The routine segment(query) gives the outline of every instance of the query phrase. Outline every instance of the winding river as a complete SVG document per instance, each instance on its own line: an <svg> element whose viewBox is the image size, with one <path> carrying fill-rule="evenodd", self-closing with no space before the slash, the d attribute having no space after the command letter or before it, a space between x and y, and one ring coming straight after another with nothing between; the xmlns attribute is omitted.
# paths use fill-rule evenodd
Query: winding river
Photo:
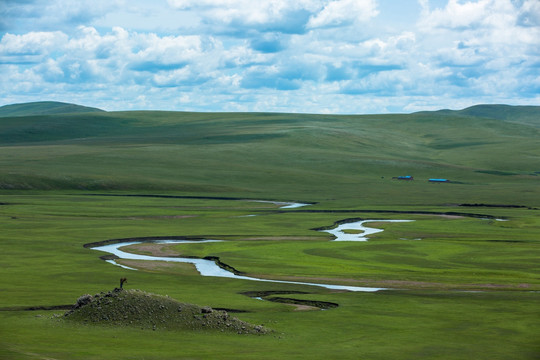
<svg viewBox="0 0 540 360"><path fill-rule="evenodd" d="M92 248L92 249L109 253L115 255L120 259L137 260L162 261L188 263L194 264L198 272L203 276L221 277L255 281L279 283L304 285L317 286L337 290L360 291L371 292L383 290L383 288L360 287L339 285L323 284L303 282L286 281L263 279L239 275L230 272L219 267L214 261L205 259L182 258L168 257L158 257L128 253L121 250L121 247L142 243L143 242L129 242L127 243L121 243L102 246ZM221 241L219 240L203 240L199 241L179 240L167 240L154 243L168 243L173 244L211 242ZM131 270L137 270L119 264L112 260L106 261Z"/></svg>
<svg viewBox="0 0 540 360"><path fill-rule="evenodd" d="M144 241L133 241L94 247L91 249L104 252L117 256L120 259L133 260L160 261L188 263L193 264L202 276L206 276L230 278L255 281L302 285L315 286L336 290L344 290L360 292L373 292L386 289L382 288L363 287L315 283L288 281L263 279L239 275L237 275L220 267L213 260L202 259L171 257L161 257L135 254L122 251L122 247L141 243ZM320 230L329 233L336 237L335 241L367 241L367 236L376 233L383 231L382 229L371 228L363 225L366 223L373 222L405 222L413 220L363 220L360 221L342 224L335 228L330 230ZM155 243L162 243L177 244L218 242L223 240L210 240L172 240L152 241ZM309 204L279 203L284 208L294 208L307 205ZM106 261L130 270L137 270L120 264L114 260L108 260ZM355 234L346 233L345 230L354 230Z"/></svg>

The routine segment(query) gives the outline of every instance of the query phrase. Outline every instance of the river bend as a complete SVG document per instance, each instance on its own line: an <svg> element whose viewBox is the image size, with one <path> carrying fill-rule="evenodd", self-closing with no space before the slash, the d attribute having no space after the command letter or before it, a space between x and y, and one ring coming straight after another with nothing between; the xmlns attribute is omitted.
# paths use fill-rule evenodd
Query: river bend
<svg viewBox="0 0 540 360"><path fill-rule="evenodd" d="M144 241L131 241L133 242L118 243L91 248L94 250L105 252L116 256L120 259L154 261L160 261L190 263L194 265L199 273L203 276L221 277L255 281L291 284L315 286L336 290L343 290L365 292L373 292L386 289L382 288L363 287L314 283L263 279L234 274L220 267L213 260L191 258L171 257L161 257L135 254L122 251L122 247L141 243ZM360 221L342 224L331 230L321 230L335 236L334 241L367 241L367 236L376 233L383 231L382 229L371 228L363 225L366 223L375 222L405 222L413 220L363 220ZM153 241L157 243L184 244L188 243L211 242L217 242L223 240L171 240ZM106 260L109 262L127 269L137 270L120 264L113 260ZM344 231L347 230L355 230L361 233L350 234Z"/></svg>

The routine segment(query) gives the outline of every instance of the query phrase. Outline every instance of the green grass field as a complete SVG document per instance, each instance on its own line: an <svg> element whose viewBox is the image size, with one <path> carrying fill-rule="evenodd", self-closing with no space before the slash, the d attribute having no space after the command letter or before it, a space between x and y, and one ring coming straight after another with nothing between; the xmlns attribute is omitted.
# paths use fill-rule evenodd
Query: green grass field
<svg viewBox="0 0 540 360"><path fill-rule="evenodd" d="M457 112L446 111L403 115L336 116L327 115L140 112L97 112L39 115L50 110L45 105L14 109L24 116L0 114L0 274L0 359L331 359L537 359L540 355L540 209L540 113L537 107L478 106ZM149 330L132 326L94 325L62 319L63 310L44 310L53 306L74 304L79 296L113 290L121 277L129 278L125 287L167 296L180 302L243 311L235 314L239 319L275 330L269 335L241 335L209 330ZM200 276L192 266L125 262L139 271L125 269L98 259L103 254L82 245L111 239L181 236L226 240L222 242L173 245L167 250L183 256L217 256L223 262L253 277L397 289L370 293L332 291L320 287ZM329 234L315 230L347 219L409 219L407 223L373 223L386 231L373 235L368 242L332 242ZM290 292L283 297L339 304L328 310L301 309L293 305L253 299L244 292ZM313 204L299 209L281 209L275 204L249 200L301 201ZM392 180L392 176L414 175L415 181ZM428 178L449 178L450 183L428 183Z"/></svg>

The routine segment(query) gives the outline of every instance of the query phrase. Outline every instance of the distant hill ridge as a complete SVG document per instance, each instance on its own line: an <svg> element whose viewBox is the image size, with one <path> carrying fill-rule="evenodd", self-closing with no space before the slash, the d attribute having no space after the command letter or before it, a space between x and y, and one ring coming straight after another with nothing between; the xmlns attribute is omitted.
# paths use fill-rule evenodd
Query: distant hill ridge
<svg viewBox="0 0 540 360"><path fill-rule="evenodd" d="M501 104L479 104L460 110L452 110L446 109L435 111L426 111L416 113L418 114L432 114L454 116L461 116L487 118L491 119L517 122L540 126L540 106L516 106Z"/></svg>
<svg viewBox="0 0 540 360"><path fill-rule="evenodd" d="M105 111L97 108L83 106L75 104L51 101L44 101L42 102L36 102L15 104L7 105L0 107L0 117L14 117L23 116L46 115L74 113L104 112Z"/></svg>
<svg viewBox="0 0 540 360"><path fill-rule="evenodd" d="M538 121L538 114L540 111L540 106L517 106L501 104L479 104L459 110L453 110L445 109L434 111L422 111L414 113L416 114L428 114L432 113L440 115L463 116L481 117L502 120L513 120L517 115L521 119L527 122ZM50 101L44 101L40 102L34 102L5 105L0 107L0 117L7 117L30 116L78 113L103 112L106 110L69 103Z"/></svg>
<svg viewBox="0 0 540 360"><path fill-rule="evenodd" d="M22 189L163 190L231 197L244 197L246 193L269 194L276 198L303 199L311 193L358 193L360 188L382 186L378 198L397 191L395 182L385 180L396 176L411 175L416 179L438 178L451 180L452 187L467 195L460 202L530 205L529 199L539 199L540 160L540 107L481 105L457 111L445 110L411 114L347 115L237 112L122 111L0 117L0 136L1 156L0 189ZM497 193L497 187L485 188L489 184L509 184L514 182L522 192L512 190L492 198L481 195ZM407 196L407 201L430 194L416 182L408 183L416 189ZM454 203L456 194L449 190L437 203ZM479 188L465 187L478 183ZM289 184L303 184L296 187Z"/></svg>

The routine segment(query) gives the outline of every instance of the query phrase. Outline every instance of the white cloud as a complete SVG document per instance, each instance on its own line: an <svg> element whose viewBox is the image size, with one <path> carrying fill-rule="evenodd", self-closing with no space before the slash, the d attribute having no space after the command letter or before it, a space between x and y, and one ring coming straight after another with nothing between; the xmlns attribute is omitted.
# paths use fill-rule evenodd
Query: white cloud
<svg viewBox="0 0 540 360"><path fill-rule="evenodd" d="M520 21L523 25L530 26L540 26L540 1L536 0L525 0L520 12Z"/></svg>
<svg viewBox="0 0 540 360"><path fill-rule="evenodd" d="M414 33L410 32L406 32L393 36L391 36L386 39L375 38L367 40L359 44L359 46L363 51L366 56L372 58L375 62L382 63L392 62L395 63L402 63L404 59L410 56L411 52L414 52L414 47L416 43L416 37Z"/></svg>
<svg viewBox="0 0 540 360"><path fill-rule="evenodd" d="M74 0L25 0L23 1L4 1L0 2L0 30L14 31L24 30L31 28L35 31L46 31L57 30L68 31L73 28L90 22L102 17L109 12L119 9L123 0L94 0L90 3L86 1Z"/></svg>
<svg viewBox="0 0 540 360"><path fill-rule="evenodd" d="M508 83L505 78L510 68L521 68L528 62L540 61L540 26L533 26L534 22L529 14L534 7L530 1L518 2L507 0L490 0L468 1L449 0L444 8L430 10L427 1L422 0L423 12L419 25L420 37L423 41L420 45L425 48L426 61L437 67L449 69L453 74L447 78L454 79L457 86L461 82L469 87L477 88L479 92L483 92L482 79L494 83L493 78L499 78L499 84L507 84L505 88L507 92L520 91L518 84ZM426 52L431 48L431 53ZM528 75L528 81L532 81Z"/></svg>
<svg viewBox="0 0 540 360"><path fill-rule="evenodd" d="M224 49L220 52L221 66L225 68L241 68L254 65L268 63L275 57L269 54L261 53L254 50L246 44L240 44L242 45L233 46L230 48Z"/></svg>
<svg viewBox="0 0 540 360"><path fill-rule="evenodd" d="M313 12L321 8L323 0L300 0L296 1L280 0L260 0L256 1L250 0L168 0L168 3L174 8L180 10L196 10L200 11L206 16L214 21L227 24L233 23L252 24L264 24L279 21L289 13L301 10Z"/></svg>
<svg viewBox="0 0 540 360"><path fill-rule="evenodd" d="M491 6L492 0L468 1L462 4L457 0L449 0L445 8L441 9L436 9L430 12L423 21L424 21L425 25L431 27L443 27L452 28L467 27L476 25L486 20L487 12L491 10ZM424 7L427 6L425 0L423 3Z"/></svg>
<svg viewBox="0 0 540 360"><path fill-rule="evenodd" d="M143 34L134 36L134 45L136 45L136 50L129 55L135 63L142 63L144 71L144 64L148 64L149 70L152 70L150 65L153 63L157 65L180 65L194 60L200 57L204 51L208 51L208 49L203 49L203 44L200 36L195 35L191 36L167 36L161 37L155 34Z"/></svg>
<svg viewBox="0 0 540 360"><path fill-rule="evenodd" d="M519 26L520 20L532 25L536 23L536 19L540 19L540 15L535 14L535 10L540 10L540 3L536 0L526 0L520 3L512 0L479 0L475 1L463 0L449 0L444 8L438 8L430 10L428 0L419 0L423 8L422 18L418 25L424 30L431 31L435 29L471 30L478 29L506 29Z"/></svg>
<svg viewBox="0 0 540 360"><path fill-rule="evenodd" d="M96 0L100 8L85 18L82 14L84 6L72 0L26 1L28 7L20 16L17 30L0 34L0 97L4 103L51 99L73 101L109 109L149 108L158 109L329 112L343 113L418 110L431 106L456 108L452 104L491 102L490 97L500 102L531 103L539 100L540 24L538 0L451 0L436 8L437 0L404 0L423 7L417 23L399 27L383 26L379 23L388 7L379 7L377 0L259 0L174 0L150 3L143 0L117 1ZM119 26L126 17L130 25L150 14L161 14L168 12L166 31L151 17L140 29ZM196 18L187 25L181 19ZM43 10L43 17L37 20L37 14ZM59 12L55 21L53 11ZM72 5L72 9L60 9ZM174 26L177 14L178 26Z"/></svg>
<svg viewBox="0 0 540 360"><path fill-rule="evenodd" d="M63 46L67 39L67 36L61 32L55 31L57 32L31 32L20 35L16 35L8 33L3 36L0 42L0 54L5 56L8 55L37 55L47 53L52 51L56 48Z"/></svg>
<svg viewBox="0 0 540 360"><path fill-rule="evenodd" d="M340 26L357 22L364 22L374 17L378 14L376 1L372 0L335 0L327 3L321 11L315 15L311 17L307 25L310 28L329 27Z"/></svg>
<svg viewBox="0 0 540 360"><path fill-rule="evenodd" d="M204 16L207 25L225 24L235 26L237 31L241 28L249 28L259 31L277 31L287 33L302 33L309 29L340 26L353 24L359 22L364 22L376 16L378 12L376 0L299 0L295 1L283 0L260 0L256 1L248 0L167 0L174 9L196 11ZM234 31L232 28L224 31Z"/></svg>

